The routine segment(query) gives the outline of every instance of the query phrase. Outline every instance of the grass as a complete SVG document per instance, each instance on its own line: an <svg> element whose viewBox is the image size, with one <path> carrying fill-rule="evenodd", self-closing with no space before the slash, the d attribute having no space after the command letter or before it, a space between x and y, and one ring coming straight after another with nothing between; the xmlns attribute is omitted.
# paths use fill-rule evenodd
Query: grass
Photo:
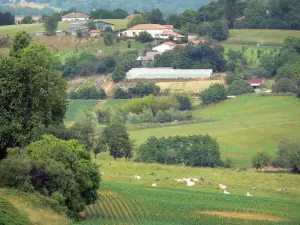
<svg viewBox="0 0 300 225"><path fill-rule="evenodd" d="M81 106L86 106L90 109L92 109L97 104L97 100L71 100L68 107L66 114L66 116L65 121L70 122L75 120L76 114Z"/></svg>
<svg viewBox="0 0 300 225"><path fill-rule="evenodd" d="M6 35L13 36L19 31L25 31L31 35L34 35L35 37L35 33L38 31L44 31L44 29L43 24L22 24L18 25L14 25L4 26L0 26L0 36L4 36ZM58 29L56 30L66 30L68 26L68 23L59 23L58 25Z"/></svg>
<svg viewBox="0 0 300 225"><path fill-rule="evenodd" d="M223 44L252 45L260 44L263 45L280 45L284 42L285 38L289 36L298 37L300 36L300 31L292 30L278 30L256 29L233 29L231 30L230 31L230 37L226 41L222 42Z"/></svg>
<svg viewBox="0 0 300 225"><path fill-rule="evenodd" d="M241 194L224 195L218 190L217 185L210 186L211 192L205 190L206 184L190 188L177 188L163 187L158 181L158 188L150 187L151 183L144 185L138 185L119 183L113 183L105 181L99 193L99 200L93 205L86 207L85 215L89 220L79 223L83 225L96 224L141 224L145 225L170 224L174 225L181 224L187 224L191 225L196 224L233 224L262 225L275 224L279 225L288 224L298 224L300 217L298 212L300 205L299 201L295 201L281 199L261 197L246 197L245 193Z"/></svg>
<svg viewBox="0 0 300 225"><path fill-rule="evenodd" d="M58 224L62 225L66 225L70 223L70 221L63 212L58 213L50 208L51 202L52 201L48 198L37 194L21 192L13 189L0 189L0 202L2 198L3 199L10 204L6 206L6 210L8 209L7 207L14 207L14 213L11 217L13 222L9 223L9 222L3 224L16 225L23 225L28 224L33 225L54 225ZM29 223L16 223L19 217L20 219L19 214L25 216L25 221L29 221ZM6 215L2 214L0 209L0 225L2 217ZM0 204L1 209L2 205Z"/></svg>
<svg viewBox="0 0 300 225"><path fill-rule="evenodd" d="M101 20L103 21L114 24L115 25L114 28L115 30L126 29L127 27L127 21L124 19L105 19Z"/></svg>
<svg viewBox="0 0 300 225"><path fill-rule="evenodd" d="M298 98L285 96L263 97L252 95L238 97L234 99L227 100L215 105L194 110L193 115L195 120L202 119L206 119L217 120L212 122L167 127L134 131L130 132L131 138L135 140L137 146L152 136L161 137L165 136L184 135L202 134L207 133L216 138L220 146L221 155L224 158L228 157L232 159L234 166L249 166L251 163L251 158L256 152L263 151L267 151L274 155L277 151L277 146L282 138L289 137L299 137L300 127L300 102Z"/></svg>
<svg viewBox="0 0 300 225"><path fill-rule="evenodd" d="M123 104L128 102L130 100L126 99L114 99L112 100L107 100L104 102L104 106L106 107L109 106L114 106Z"/></svg>

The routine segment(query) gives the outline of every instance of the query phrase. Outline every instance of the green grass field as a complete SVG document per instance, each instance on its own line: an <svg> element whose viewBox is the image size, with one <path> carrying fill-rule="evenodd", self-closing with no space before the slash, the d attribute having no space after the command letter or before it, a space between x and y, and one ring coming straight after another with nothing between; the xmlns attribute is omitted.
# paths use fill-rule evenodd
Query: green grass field
<svg viewBox="0 0 300 225"><path fill-rule="evenodd" d="M76 114L81 106L86 106L90 109L92 109L97 104L97 100L70 100L68 108L66 113L65 120L67 122L73 121L75 120Z"/></svg>
<svg viewBox="0 0 300 225"><path fill-rule="evenodd" d="M230 30L230 35L229 39L221 43L227 44L242 45L254 45L258 44L263 45L278 45L282 44L285 38L289 36L298 37L300 36L300 31L292 30L275 30L249 29L234 29Z"/></svg>
<svg viewBox="0 0 300 225"><path fill-rule="evenodd" d="M300 101L295 97L261 97L253 95L238 97L234 99L227 100L215 105L203 108L199 108L193 111L194 120L201 119L211 119L217 121L204 123L160 128L131 131L131 137L135 140L137 145L142 143L151 136L161 137L165 136L184 135L203 134L207 133L216 139L220 145L220 150L223 158L228 157L232 159L234 166L249 166L251 163L251 158L257 151L267 151L274 155L277 150L277 146L281 139L288 137L299 137L300 127Z"/></svg>
<svg viewBox="0 0 300 225"><path fill-rule="evenodd" d="M199 191L194 187L188 189L178 188L168 188L161 186L155 187L151 187L151 183L147 185L137 185L118 183L113 183L104 181L99 196L99 200L93 205L86 207L85 214L86 218L95 220L81 222L80 225L103 224L120 224L173 225L182 224L197 225L201 224L218 225L233 224L238 225L243 224L252 225L262 225L275 224L279 225L290 224L299 224L300 216L299 212L300 202L288 200L262 197L248 197L244 194L239 194L225 195L214 186L210 186L211 192L203 190ZM205 184L199 186L203 187L209 185ZM227 218L230 216L236 218ZM221 216L213 215L217 214Z"/></svg>

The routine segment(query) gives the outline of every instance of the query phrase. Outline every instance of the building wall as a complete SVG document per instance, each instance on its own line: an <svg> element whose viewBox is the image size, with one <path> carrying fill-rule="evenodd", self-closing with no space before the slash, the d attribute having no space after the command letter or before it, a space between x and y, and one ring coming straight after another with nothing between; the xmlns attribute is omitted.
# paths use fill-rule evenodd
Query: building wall
<svg viewBox="0 0 300 225"><path fill-rule="evenodd" d="M167 39L168 37L168 35L162 35L162 33L166 30L127 30L122 32L118 35L120 36L135 37L135 36L141 34L139 33L144 32L146 31L154 38L160 38Z"/></svg>
<svg viewBox="0 0 300 225"><path fill-rule="evenodd" d="M90 33L90 36L93 37L99 37L100 35L100 33Z"/></svg>
<svg viewBox="0 0 300 225"><path fill-rule="evenodd" d="M86 21L89 19L87 18L82 17L80 18L62 18L62 22L69 21Z"/></svg>
<svg viewBox="0 0 300 225"><path fill-rule="evenodd" d="M161 44L161 45L154 47L153 50L160 52L164 52L168 50L172 50L174 47L175 46L170 46L166 44Z"/></svg>

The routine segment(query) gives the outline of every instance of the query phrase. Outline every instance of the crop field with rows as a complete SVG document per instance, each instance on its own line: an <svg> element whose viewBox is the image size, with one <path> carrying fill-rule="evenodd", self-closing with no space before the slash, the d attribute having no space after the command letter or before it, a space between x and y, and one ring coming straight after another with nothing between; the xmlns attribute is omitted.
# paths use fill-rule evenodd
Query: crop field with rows
<svg viewBox="0 0 300 225"><path fill-rule="evenodd" d="M160 187L156 187L118 183L103 182L99 196L99 200L93 205L87 206L85 212L81 213L88 219L79 225L118 224L141 224L146 225L167 224L187 224L191 225L206 224L214 225L229 224L238 225L243 224L252 225L263 225L274 224L278 225L293 224L299 224L300 216L299 212L300 206L300 201L285 200L273 198L255 197L248 197L245 195L224 195L221 191L216 189L216 193L212 193L193 190L193 187L189 190Z"/></svg>

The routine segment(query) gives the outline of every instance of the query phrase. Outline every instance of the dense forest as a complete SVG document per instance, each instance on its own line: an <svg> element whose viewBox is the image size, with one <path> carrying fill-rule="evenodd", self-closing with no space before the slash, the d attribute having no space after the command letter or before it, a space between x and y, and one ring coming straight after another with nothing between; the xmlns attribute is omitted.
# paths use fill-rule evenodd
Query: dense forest
<svg viewBox="0 0 300 225"><path fill-rule="evenodd" d="M45 14L48 15L55 13L55 12L52 8L46 7L42 9L33 8L27 7L18 8L14 8L10 6L6 5L0 5L0 12L8 12L12 14L18 16L16 15L29 16L40 16Z"/></svg>

